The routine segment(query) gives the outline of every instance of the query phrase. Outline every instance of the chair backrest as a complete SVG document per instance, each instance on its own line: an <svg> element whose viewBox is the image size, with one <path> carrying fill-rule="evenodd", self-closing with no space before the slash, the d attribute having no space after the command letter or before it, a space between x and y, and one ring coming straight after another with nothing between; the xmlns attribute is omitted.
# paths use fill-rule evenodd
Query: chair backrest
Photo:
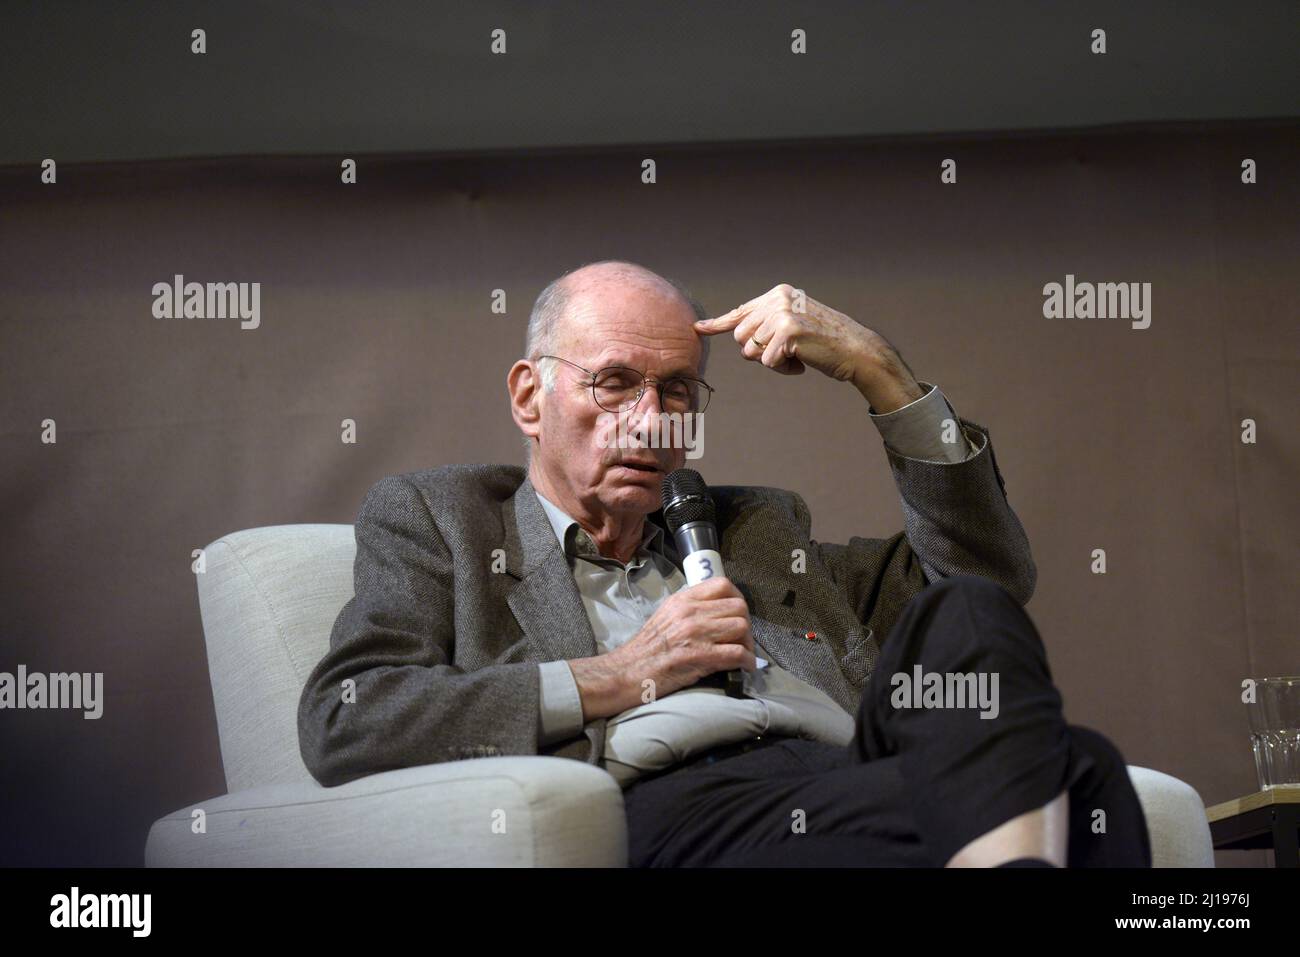
<svg viewBox="0 0 1300 957"><path fill-rule="evenodd" d="M205 571L196 576L227 789L231 792L264 785L312 779L300 756L297 727L297 703L310 671L328 650L330 631L339 612L353 594L354 533L352 525L306 524L245 529L224 536L205 547Z"/></svg>

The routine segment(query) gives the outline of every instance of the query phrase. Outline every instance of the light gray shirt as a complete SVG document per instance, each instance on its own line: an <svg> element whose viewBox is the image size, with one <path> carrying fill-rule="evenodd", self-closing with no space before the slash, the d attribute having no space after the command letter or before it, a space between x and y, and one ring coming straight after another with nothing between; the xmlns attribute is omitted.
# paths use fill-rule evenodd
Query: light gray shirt
<svg viewBox="0 0 1300 957"><path fill-rule="evenodd" d="M657 699L647 691L647 701L606 720L605 768L625 787L645 773L671 767L707 749L769 733L848 744L854 732L854 718L819 689L770 662L758 647L759 670L745 673L745 698L730 698L718 687L689 687ZM539 500L565 552L593 630L598 654L605 654L634 637L664 599L686 585L675 548L658 526L646 521L641 544L628 564L601 556L590 536L568 515L538 493ZM868 413L888 447L902 456L928 461L960 462L977 453L942 393L930 383L920 383L927 393L911 403L887 414ZM540 664L539 742L544 745L579 735L585 723L579 691L566 660Z"/></svg>

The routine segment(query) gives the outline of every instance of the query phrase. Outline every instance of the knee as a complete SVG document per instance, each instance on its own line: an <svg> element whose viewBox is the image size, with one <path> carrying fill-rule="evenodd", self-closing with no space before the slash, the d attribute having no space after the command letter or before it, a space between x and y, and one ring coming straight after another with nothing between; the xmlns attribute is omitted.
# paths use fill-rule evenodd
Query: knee
<svg viewBox="0 0 1300 957"><path fill-rule="evenodd" d="M945 577L935 581L913 596L895 628L902 641L891 634L883 649L884 655L907 657L911 648L924 637L928 651L936 654L936 645L946 647L963 658L975 654L1031 656L1046 671L1045 651L1040 637L1026 611L1002 585L985 577L964 574ZM931 627L939 618L951 623L954 627Z"/></svg>
<svg viewBox="0 0 1300 957"><path fill-rule="evenodd" d="M937 596L958 593L983 600L1000 600L1004 598L1011 598L1010 593L1001 585L991 579L975 575L959 574L942 578L928 585L924 590Z"/></svg>
<svg viewBox="0 0 1300 957"><path fill-rule="evenodd" d="M930 584L919 593L917 597L923 600L944 602L958 598L971 605L981 607L996 607L1013 610L1023 613L1023 607L1005 587L989 578L973 575L962 574L945 577Z"/></svg>

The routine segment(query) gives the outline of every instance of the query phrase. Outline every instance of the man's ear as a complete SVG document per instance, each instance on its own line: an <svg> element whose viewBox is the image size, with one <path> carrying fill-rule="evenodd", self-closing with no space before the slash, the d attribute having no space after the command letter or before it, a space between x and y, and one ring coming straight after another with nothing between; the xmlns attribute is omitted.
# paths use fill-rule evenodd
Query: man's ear
<svg viewBox="0 0 1300 957"><path fill-rule="evenodd" d="M526 360L520 359L512 366L507 375L507 385L511 400L512 416L523 434L530 438L537 438L540 430L542 384L534 364Z"/></svg>

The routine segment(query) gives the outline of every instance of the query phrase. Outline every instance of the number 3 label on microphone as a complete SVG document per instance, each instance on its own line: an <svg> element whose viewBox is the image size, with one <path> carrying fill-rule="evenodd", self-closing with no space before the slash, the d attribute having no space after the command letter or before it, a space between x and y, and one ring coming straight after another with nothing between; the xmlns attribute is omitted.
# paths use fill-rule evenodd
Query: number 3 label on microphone
<svg viewBox="0 0 1300 957"><path fill-rule="evenodd" d="M705 549L692 552L686 556L683 562L683 568L688 585L694 585L711 578L724 575L721 556L717 551Z"/></svg>

